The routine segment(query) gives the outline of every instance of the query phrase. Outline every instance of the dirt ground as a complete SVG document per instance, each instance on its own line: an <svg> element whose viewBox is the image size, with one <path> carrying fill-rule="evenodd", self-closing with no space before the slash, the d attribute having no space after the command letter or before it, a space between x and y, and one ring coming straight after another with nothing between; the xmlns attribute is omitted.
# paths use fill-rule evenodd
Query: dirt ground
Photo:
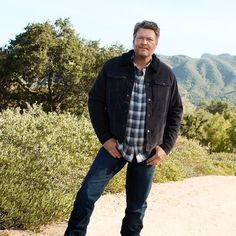
<svg viewBox="0 0 236 236"><path fill-rule="evenodd" d="M148 200L148 207L144 222L144 228L140 236L236 236L236 176L204 176L186 179L182 181L159 184L154 184ZM87 236L119 236L120 227L124 212L125 204L125 193L102 196L97 203L88 228ZM53 224L43 228L41 233L37 234L24 231L0 231L0 235L4 232L11 236L27 236L31 235L44 236L62 236L66 227L66 221L61 223Z"/></svg>

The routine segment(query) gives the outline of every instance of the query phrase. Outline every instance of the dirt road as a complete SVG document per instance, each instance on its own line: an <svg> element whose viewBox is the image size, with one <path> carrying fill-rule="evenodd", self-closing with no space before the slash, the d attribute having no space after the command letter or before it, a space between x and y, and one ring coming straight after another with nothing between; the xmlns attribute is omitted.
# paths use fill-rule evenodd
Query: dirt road
<svg viewBox="0 0 236 236"><path fill-rule="evenodd" d="M159 184L154 184L148 201L148 209L146 213L143 230L140 236L236 236L236 176L205 176L186 179L182 181ZM120 236L119 232L125 206L125 195L123 193L115 195L106 195L101 197L97 203L88 229L88 236ZM26 236L30 235L45 236L62 236L66 226L65 222L52 225L45 228L41 234L30 234L24 231L8 231L10 236Z"/></svg>

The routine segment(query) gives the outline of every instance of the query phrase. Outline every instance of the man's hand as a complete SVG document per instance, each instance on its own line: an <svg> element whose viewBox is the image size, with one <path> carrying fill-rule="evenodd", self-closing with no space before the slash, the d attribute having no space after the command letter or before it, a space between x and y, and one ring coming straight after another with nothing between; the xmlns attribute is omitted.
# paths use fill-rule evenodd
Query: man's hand
<svg viewBox="0 0 236 236"><path fill-rule="evenodd" d="M107 140L103 145L103 146L109 153L111 155L115 158L119 158L121 157L121 153L118 151L117 147L117 143L115 139L113 138L111 138Z"/></svg>
<svg viewBox="0 0 236 236"><path fill-rule="evenodd" d="M154 154L151 158L150 157L147 161L147 165L159 165L164 158L165 160L166 155L167 155L165 151L159 146L158 146L155 148L156 150L155 156Z"/></svg>

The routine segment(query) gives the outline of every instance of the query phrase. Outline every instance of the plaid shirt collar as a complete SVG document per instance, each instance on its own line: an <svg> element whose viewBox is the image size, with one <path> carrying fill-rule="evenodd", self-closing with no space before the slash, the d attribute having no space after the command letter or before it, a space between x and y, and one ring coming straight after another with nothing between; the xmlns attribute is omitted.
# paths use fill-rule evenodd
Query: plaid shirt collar
<svg viewBox="0 0 236 236"><path fill-rule="evenodd" d="M131 57L131 61L132 60L135 67L135 74L138 76L142 76L144 72L145 75L145 72L148 66L151 64L152 60L152 58L149 62L149 63L144 66L143 69L139 70L137 65L134 61L135 53L133 53Z"/></svg>

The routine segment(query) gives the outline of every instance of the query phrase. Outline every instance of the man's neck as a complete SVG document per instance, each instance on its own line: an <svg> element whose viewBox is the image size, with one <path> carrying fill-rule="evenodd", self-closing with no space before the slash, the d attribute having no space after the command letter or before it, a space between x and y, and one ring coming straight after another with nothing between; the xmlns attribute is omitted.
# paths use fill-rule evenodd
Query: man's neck
<svg viewBox="0 0 236 236"><path fill-rule="evenodd" d="M139 70L142 70L152 59L152 57L140 57L134 56L134 62Z"/></svg>

